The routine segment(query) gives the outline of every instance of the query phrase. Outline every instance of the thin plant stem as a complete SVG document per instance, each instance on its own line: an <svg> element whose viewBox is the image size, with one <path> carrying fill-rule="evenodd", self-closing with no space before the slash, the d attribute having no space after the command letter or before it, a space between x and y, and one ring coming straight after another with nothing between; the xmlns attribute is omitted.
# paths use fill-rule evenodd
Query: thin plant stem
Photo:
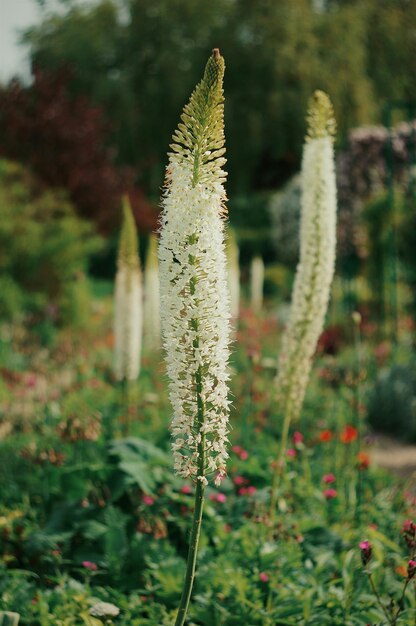
<svg viewBox="0 0 416 626"><path fill-rule="evenodd" d="M123 437L127 437L129 432L129 415L130 393L130 382L125 376L121 382L121 404L123 412L123 417L121 425L121 429Z"/></svg>
<svg viewBox="0 0 416 626"><path fill-rule="evenodd" d="M402 612L404 599L407 587L409 583L409 579L408 577L404 584L402 592L400 599L398 603L398 609L393 619L392 624L395 625L397 624L397 621L401 612Z"/></svg>
<svg viewBox="0 0 416 626"><path fill-rule="evenodd" d="M277 497L281 474L282 474L283 470L284 457L288 442L289 429L290 425L290 417L288 412L287 412L284 420L281 439L278 456L275 462L272 485L269 515L271 534L273 531L277 501Z"/></svg>
<svg viewBox="0 0 416 626"><path fill-rule="evenodd" d="M196 483L195 499L193 519L192 523L186 568L182 593L175 626L183 626L188 610L194 581L198 548L202 521L205 490L205 485L203 479L205 472L205 438L202 427L204 422L204 405L202 397L202 371L200 366L196 373L195 377L197 401L197 429L200 436L200 441L198 445L198 471ZM194 330L198 332L198 323L194 319L193 324ZM199 347L198 337L194 342L194 350ZM191 285L191 292L193 288Z"/></svg>
<svg viewBox="0 0 416 626"><path fill-rule="evenodd" d="M382 601L380 596L376 588L371 572L367 571L368 578L373 592L376 598L379 605L383 611L386 617L389 624L392 624L391 616L389 614L385 606Z"/></svg>

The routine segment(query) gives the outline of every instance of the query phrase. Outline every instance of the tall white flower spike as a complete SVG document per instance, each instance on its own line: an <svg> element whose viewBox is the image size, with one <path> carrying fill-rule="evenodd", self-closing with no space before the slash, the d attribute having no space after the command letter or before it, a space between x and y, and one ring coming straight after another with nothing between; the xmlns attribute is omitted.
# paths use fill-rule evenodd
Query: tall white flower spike
<svg viewBox="0 0 416 626"><path fill-rule="evenodd" d="M335 264L336 238L336 182L335 178L333 140L336 128L331 102L327 95L321 91L316 91L311 101L308 113L308 130L304 146L301 177L301 214L300 257L293 290L290 317L283 340L279 361L277 381L277 391L281 409L288 426L291 421L299 416L303 402L311 369L313 356L323 327L328 305Z"/></svg>
<svg viewBox="0 0 416 626"><path fill-rule="evenodd" d="M163 197L159 247L162 331L169 379L170 397L174 412L172 428L175 469L178 474L206 485L211 476L219 483L225 474L229 405L228 394L229 320L230 316L224 236L225 194L224 185L226 174L223 169L224 159L223 89L224 61L218 50L214 50L207 64L203 79L197 86L183 112L180 123L174 135L166 175L166 185Z"/></svg>
<svg viewBox="0 0 416 626"><path fill-rule="evenodd" d="M135 222L128 199L123 198L123 211L124 215L119 244L115 285L114 314L115 356L115 362L114 366L116 379L120 381L132 381L138 378L140 367L142 332L142 282L138 249L138 242Z"/></svg>

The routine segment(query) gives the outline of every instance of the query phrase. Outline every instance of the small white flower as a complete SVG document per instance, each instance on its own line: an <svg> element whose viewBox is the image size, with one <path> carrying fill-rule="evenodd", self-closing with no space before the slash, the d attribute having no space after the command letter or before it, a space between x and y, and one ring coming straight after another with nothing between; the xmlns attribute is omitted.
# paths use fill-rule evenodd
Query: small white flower
<svg viewBox="0 0 416 626"><path fill-rule="evenodd" d="M114 604L100 601L95 604L91 608L89 612L92 617L102 618L107 619L118 616L121 610Z"/></svg>

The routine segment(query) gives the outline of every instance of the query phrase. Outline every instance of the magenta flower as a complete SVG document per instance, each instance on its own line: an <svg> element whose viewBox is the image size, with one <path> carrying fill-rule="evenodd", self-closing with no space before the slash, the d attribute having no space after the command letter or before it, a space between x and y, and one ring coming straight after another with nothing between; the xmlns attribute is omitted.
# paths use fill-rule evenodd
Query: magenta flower
<svg viewBox="0 0 416 626"><path fill-rule="evenodd" d="M269 581L269 577L267 573L266 572L262 572L259 574L259 578L261 582L266 583Z"/></svg>
<svg viewBox="0 0 416 626"><path fill-rule="evenodd" d="M97 564L96 564L93 562L87 561L83 561L82 564L83 567L91 571L96 571L98 568Z"/></svg>
<svg viewBox="0 0 416 626"><path fill-rule="evenodd" d="M336 498L337 496L338 495L336 490L332 488L329 488L323 491L323 493L324 497L328 500L330 500Z"/></svg>
<svg viewBox="0 0 416 626"><path fill-rule="evenodd" d="M364 566L367 565L370 560L372 556L372 547L369 541L368 540L364 540L359 543L359 547L361 551L361 559Z"/></svg>
<svg viewBox="0 0 416 626"><path fill-rule="evenodd" d="M412 559L408 561L408 563L407 572L409 580L411 579L415 576L416 572L416 560Z"/></svg>
<svg viewBox="0 0 416 626"><path fill-rule="evenodd" d="M246 481L246 479L242 476L240 475L238 475L234 477L233 481L236 486L243 485Z"/></svg>
<svg viewBox="0 0 416 626"><path fill-rule="evenodd" d="M182 493L187 495L192 493L192 488L188 485L185 485L180 488L181 493Z"/></svg>
<svg viewBox="0 0 416 626"><path fill-rule="evenodd" d="M220 503L225 503L227 499L227 496L223 493L211 493L209 497L210 500Z"/></svg>
<svg viewBox="0 0 416 626"><path fill-rule="evenodd" d="M142 502L143 500L143 503L149 506L153 505L154 501L154 498L149 495L143 495Z"/></svg>
<svg viewBox="0 0 416 626"><path fill-rule="evenodd" d="M336 478L334 474L332 473L328 473L330 474L325 474L322 479L322 481L326 484L331 484L335 482Z"/></svg>
<svg viewBox="0 0 416 626"><path fill-rule="evenodd" d="M296 430L293 434L292 438L293 442L295 445L298 444L303 443L304 438L301 432L297 431Z"/></svg>
<svg viewBox="0 0 416 626"><path fill-rule="evenodd" d="M293 448L289 448L286 453L288 457L292 457L290 458L296 457L297 454L295 449Z"/></svg>
<svg viewBox="0 0 416 626"><path fill-rule="evenodd" d="M255 486L248 486L247 489L247 495L251 495L250 496L255 494L257 490Z"/></svg>

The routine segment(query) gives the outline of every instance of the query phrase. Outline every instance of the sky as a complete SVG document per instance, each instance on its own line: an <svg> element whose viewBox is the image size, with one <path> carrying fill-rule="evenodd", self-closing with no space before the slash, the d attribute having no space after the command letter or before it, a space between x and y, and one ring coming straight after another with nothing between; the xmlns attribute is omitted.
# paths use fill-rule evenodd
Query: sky
<svg viewBox="0 0 416 626"><path fill-rule="evenodd" d="M0 0L0 81L6 81L13 75L17 73L21 75L28 76L29 68L27 54L24 47L18 45L19 37L19 32L36 23L40 18L40 10L35 0Z"/></svg>
<svg viewBox="0 0 416 626"><path fill-rule="evenodd" d="M0 82L4 82L11 78L13 75L18 74L25 77L29 77L29 65L27 49L19 44L19 38L22 31L35 24L41 20L42 12L36 0L0 0ZM45 3L49 9L59 10L59 0L47 0Z"/></svg>

